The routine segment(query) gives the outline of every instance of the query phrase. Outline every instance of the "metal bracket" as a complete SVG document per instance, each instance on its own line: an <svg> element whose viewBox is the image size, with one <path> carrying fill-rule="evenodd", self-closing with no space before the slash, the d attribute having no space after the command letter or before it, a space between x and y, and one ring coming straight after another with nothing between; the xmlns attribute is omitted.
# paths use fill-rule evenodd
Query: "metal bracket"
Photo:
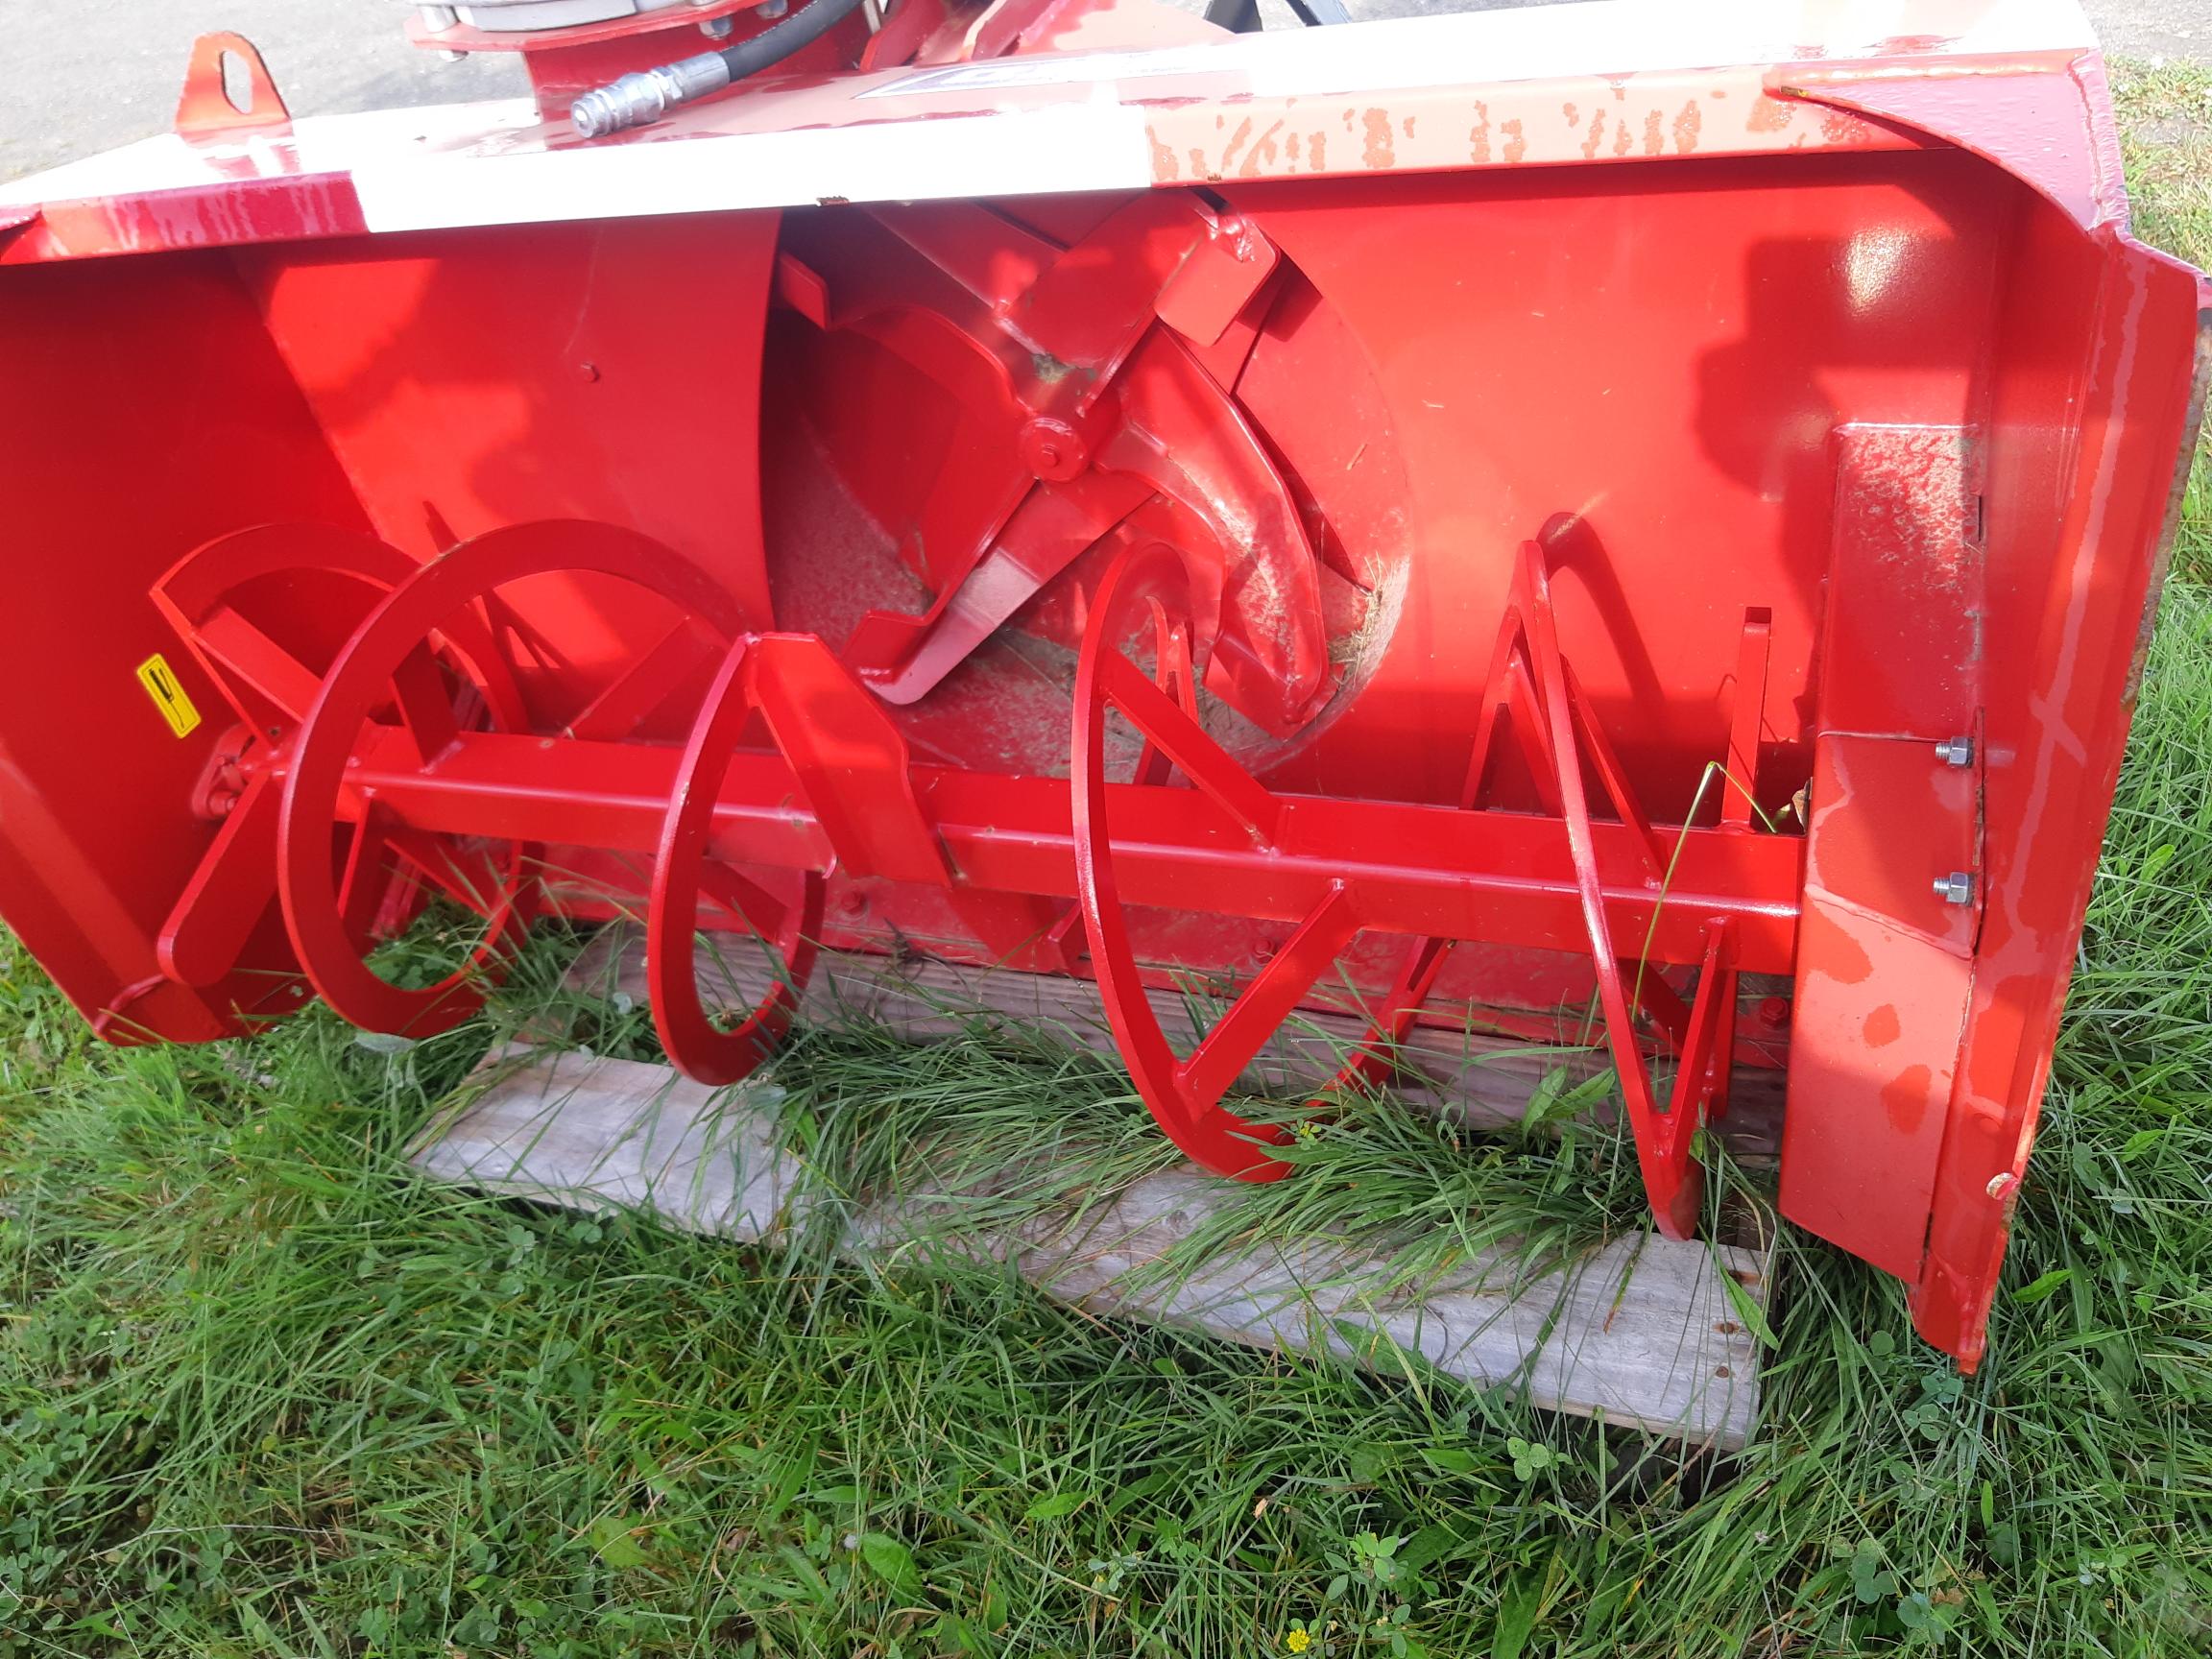
<svg viewBox="0 0 2212 1659"><path fill-rule="evenodd" d="M177 132L191 135L220 132L235 129L287 124L293 119L256 46L236 33L221 32L200 36L194 45L174 124ZM246 104L239 104L228 84L227 66L234 59L243 71Z"/></svg>

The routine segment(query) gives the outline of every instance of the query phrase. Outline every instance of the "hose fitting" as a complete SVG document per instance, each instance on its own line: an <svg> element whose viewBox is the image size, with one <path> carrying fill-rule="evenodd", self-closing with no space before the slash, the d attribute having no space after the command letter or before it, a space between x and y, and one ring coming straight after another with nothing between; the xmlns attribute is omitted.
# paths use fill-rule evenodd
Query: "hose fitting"
<svg viewBox="0 0 2212 1659"><path fill-rule="evenodd" d="M630 75L583 94L571 106L571 121L582 137L593 138L658 120L673 108L716 91L789 58L821 37L858 8L862 0L809 0L770 27L732 46Z"/></svg>
<svg viewBox="0 0 2212 1659"><path fill-rule="evenodd" d="M671 108L728 86L732 78L730 66L720 52L709 52L640 72L628 74L610 84L585 92L573 102L570 112L575 131L588 139L659 120Z"/></svg>

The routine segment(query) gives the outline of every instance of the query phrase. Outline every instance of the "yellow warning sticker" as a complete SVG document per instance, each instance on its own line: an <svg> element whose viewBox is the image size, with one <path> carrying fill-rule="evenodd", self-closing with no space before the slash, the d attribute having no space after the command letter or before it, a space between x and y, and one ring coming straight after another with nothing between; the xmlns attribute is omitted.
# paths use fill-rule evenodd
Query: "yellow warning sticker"
<svg viewBox="0 0 2212 1659"><path fill-rule="evenodd" d="M177 737L185 737L201 724L202 717L163 656L157 652L136 667L136 676L164 717Z"/></svg>

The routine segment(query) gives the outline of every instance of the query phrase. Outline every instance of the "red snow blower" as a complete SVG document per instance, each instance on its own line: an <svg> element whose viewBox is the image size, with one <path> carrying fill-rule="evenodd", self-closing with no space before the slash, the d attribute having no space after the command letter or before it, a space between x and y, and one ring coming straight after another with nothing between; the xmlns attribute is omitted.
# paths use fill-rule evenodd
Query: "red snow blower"
<svg viewBox="0 0 2212 1659"><path fill-rule="evenodd" d="M535 99L295 121L244 39L204 38L172 133L0 190L0 487L12 504L0 739L0 911L107 1040L195 1043L255 1030L317 997L362 1027L421 1038L467 1018L532 920L646 914L654 1020L675 1065L720 1084L771 1054L823 950L908 952L1093 980L1138 1090L1177 1145L1222 1177L1278 1178L1278 1129L1238 1115L1236 1081L1285 1022L1326 1010L1365 1022L1340 1081L1384 1085L1419 1026L1549 1039L1597 1009L1659 1228L1680 1238L1699 1219L1698 1132L1749 1070L1786 1072L1782 1213L1909 1284L1920 1332L1975 1365L2077 947L2195 419L2204 296L2197 274L2131 241L2100 58L2067 0L1583 5L1353 24L1312 0L1303 29L1256 33L1139 0L485 0L422 12L422 46L521 55ZM443 984L403 987L371 955L434 901L482 917L475 958ZM733 1021L701 993L700 935L769 951L773 983ZM1228 1011L1182 1053L1145 993L1196 979L1234 990Z"/></svg>

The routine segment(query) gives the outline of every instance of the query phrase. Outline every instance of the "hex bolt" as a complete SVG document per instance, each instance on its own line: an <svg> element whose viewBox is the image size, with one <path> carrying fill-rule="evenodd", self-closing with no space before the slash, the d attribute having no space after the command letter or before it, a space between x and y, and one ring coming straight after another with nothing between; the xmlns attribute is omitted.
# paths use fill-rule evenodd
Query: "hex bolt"
<svg viewBox="0 0 2212 1659"><path fill-rule="evenodd" d="M1962 734L1938 741L1935 746L1936 757L1947 765L1957 768L1962 768L1972 765L1975 755L1975 744L1971 735Z"/></svg>
<svg viewBox="0 0 2212 1659"><path fill-rule="evenodd" d="M1932 886L1936 896L1952 904L1964 905L1973 903L1975 892L1975 878L1967 872L1954 871L1946 876L1936 878Z"/></svg>
<svg viewBox="0 0 2212 1659"><path fill-rule="evenodd" d="M787 13L789 0L765 0L756 9L758 15L768 19L780 18Z"/></svg>
<svg viewBox="0 0 2212 1659"><path fill-rule="evenodd" d="M715 39L727 39L734 33L734 19L728 14L701 21L698 26L703 35Z"/></svg>

